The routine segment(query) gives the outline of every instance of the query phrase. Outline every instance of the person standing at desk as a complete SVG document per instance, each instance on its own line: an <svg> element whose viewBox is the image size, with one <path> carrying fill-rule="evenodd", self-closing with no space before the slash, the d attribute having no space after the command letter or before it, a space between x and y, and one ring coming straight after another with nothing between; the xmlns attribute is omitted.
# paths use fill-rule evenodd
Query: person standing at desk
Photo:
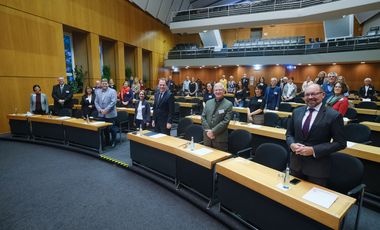
<svg viewBox="0 0 380 230"><path fill-rule="evenodd" d="M167 79L166 83L170 92L174 93L176 88L175 82L172 80L172 76L170 74L168 77L168 81Z"/></svg>
<svg viewBox="0 0 380 230"><path fill-rule="evenodd" d="M198 89L198 85L196 81L195 82L195 77L192 77L192 79L189 85L189 96L194 97L198 96L197 95Z"/></svg>
<svg viewBox="0 0 380 230"><path fill-rule="evenodd" d="M54 100L54 114L57 115L59 114L61 109L66 108L71 110L72 106L71 100L73 96L73 93L70 86L64 83L64 78L59 76L58 80L58 84L54 86L52 92L52 96Z"/></svg>
<svg viewBox="0 0 380 230"><path fill-rule="evenodd" d="M232 102L224 98L225 89L222 83L216 83L214 86L215 99L208 100L203 111L201 119L202 126L204 130L203 139L205 145L224 151L228 151L228 124L232 117Z"/></svg>
<svg viewBox="0 0 380 230"><path fill-rule="evenodd" d="M331 97L334 93L334 86L336 82L337 78L337 73L335 72L331 72L329 73L328 74L328 83L323 84L322 87L323 91L325 92L326 96L323 101L323 103L326 103L326 100Z"/></svg>
<svg viewBox="0 0 380 230"><path fill-rule="evenodd" d="M31 93L30 102L30 112L34 114L47 114L49 113L49 109L48 100L46 94L42 93L41 94L41 89L39 85L34 85L33 88L34 93L32 95Z"/></svg>
<svg viewBox="0 0 380 230"><path fill-rule="evenodd" d="M95 106L98 112L98 117L103 121L112 123L112 126L110 127L111 131L112 138L111 143L109 140L109 132L105 133L106 143L108 142L109 144L109 141L113 148L114 147L116 142L116 137L117 129L115 125L115 119L117 116L116 106L117 98L117 92L113 89L108 87L108 83L107 79L102 79L101 83L102 85L102 90L97 93L95 100Z"/></svg>
<svg viewBox="0 0 380 230"><path fill-rule="evenodd" d="M186 78L183 82L182 90L185 96L187 96L189 92L190 88L189 90L190 81L191 83L189 76L186 76Z"/></svg>
<svg viewBox="0 0 380 230"><path fill-rule="evenodd" d="M252 124L263 125L264 123L264 115L265 99L263 95L263 89L261 85L257 85L255 89L255 96L252 97L249 103L249 107L250 111L248 114L248 121L254 123Z"/></svg>
<svg viewBox="0 0 380 230"><path fill-rule="evenodd" d="M142 129L146 129L147 126L149 126L151 118L151 114L150 107L149 103L145 100L146 95L144 90L141 90L139 93L139 101L136 103L135 108L135 121L134 119L135 126L136 128L140 128L140 125Z"/></svg>
<svg viewBox="0 0 380 230"><path fill-rule="evenodd" d="M129 85L128 81L124 81L123 86L120 92L121 105L125 107L132 108L133 108L133 91L129 86Z"/></svg>
<svg viewBox="0 0 380 230"><path fill-rule="evenodd" d="M343 130L343 117L336 111L329 107L324 107L322 103L325 93L319 84L312 84L305 89L305 98L306 106L299 107L294 110L292 115L289 120L286 135L286 141L292 152L290 156L290 169L292 175L322 186L326 186L327 181L330 174L330 154L346 148L346 141Z"/></svg>
<svg viewBox="0 0 380 230"><path fill-rule="evenodd" d="M159 91L155 93L154 97L153 112L152 127L154 127L154 131L165 134L170 135L170 131L172 126L172 120L174 109L174 96L167 88L166 82L164 78L159 80L159 86L158 84Z"/></svg>
<svg viewBox="0 0 380 230"><path fill-rule="evenodd" d="M96 96L92 88L88 86L87 86L85 90L85 94L82 96L81 105L82 113L83 117L91 116L94 111L96 110L95 105L95 98Z"/></svg>
<svg viewBox="0 0 380 230"><path fill-rule="evenodd" d="M278 110L279 105L281 98L281 89L278 85L277 87L277 79L275 78L271 78L271 85L266 88L265 96L266 108L267 109L274 110Z"/></svg>

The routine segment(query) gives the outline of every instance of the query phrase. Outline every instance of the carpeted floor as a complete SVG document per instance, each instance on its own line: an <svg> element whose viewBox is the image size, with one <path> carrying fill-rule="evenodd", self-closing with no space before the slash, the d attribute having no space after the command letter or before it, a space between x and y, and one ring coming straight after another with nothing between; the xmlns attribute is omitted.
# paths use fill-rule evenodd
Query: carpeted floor
<svg viewBox="0 0 380 230"><path fill-rule="evenodd" d="M179 197L153 182L142 177L137 174L89 156L45 146L0 140L0 229L8 230L17 229L152 229L224 229L225 227L205 213ZM125 148L119 145L120 150Z"/></svg>

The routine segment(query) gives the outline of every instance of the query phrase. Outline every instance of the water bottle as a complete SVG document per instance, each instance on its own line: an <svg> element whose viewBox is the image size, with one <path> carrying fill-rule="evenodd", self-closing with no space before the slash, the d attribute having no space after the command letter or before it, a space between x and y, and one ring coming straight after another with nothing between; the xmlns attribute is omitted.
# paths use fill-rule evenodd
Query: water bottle
<svg viewBox="0 0 380 230"><path fill-rule="evenodd" d="M195 138L191 137L190 150L193 151L194 149L194 139Z"/></svg>
<svg viewBox="0 0 380 230"><path fill-rule="evenodd" d="M142 129L142 124L140 124L139 131L140 137L142 135L143 127Z"/></svg>
<svg viewBox="0 0 380 230"><path fill-rule="evenodd" d="M287 165L284 176L283 185L284 188L289 188L289 176L290 170L288 165Z"/></svg>
<svg viewBox="0 0 380 230"><path fill-rule="evenodd" d="M49 111L49 118L52 118L52 111Z"/></svg>
<svg viewBox="0 0 380 230"><path fill-rule="evenodd" d="M193 109L190 110L190 115L193 115Z"/></svg>
<svg viewBox="0 0 380 230"><path fill-rule="evenodd" d="M89 124L90 122L89 116L87 114L86 116L86 123Z"/></svg>

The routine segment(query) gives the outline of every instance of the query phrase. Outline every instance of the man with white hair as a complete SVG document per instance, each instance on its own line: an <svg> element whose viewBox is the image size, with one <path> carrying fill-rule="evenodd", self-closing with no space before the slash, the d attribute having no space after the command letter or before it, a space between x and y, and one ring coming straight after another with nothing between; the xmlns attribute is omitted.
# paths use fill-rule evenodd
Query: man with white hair
<svg viewBox="0 0 380 230"><path fill-rule="evenodd" d="M274 110L278 110L279 105L281 100L281 89L278 85L277 87L277 78L273 78L275 77L271 78L271 85L267 87L266 91L265 92L265 98L266 104L265 108L267 109Z"/></svg>
<svg viewBox="0 0 380 230"><path fill-rule="evenodd" d="M58 84L54 86L52 92L52 96L54 100L54 113L55 115L59 115L61 109L66 108L71 109L72 107L72 101L73 94L72 90L70 86L64 83L64 77L60 77L56 80L58 80Z"/></svg>
<svg viewBox="0 0 380 230"><path fill-rule="evenodd" d="M223 84L219 82L214 85L214 91L215 99L208 100L205 105L202 115L202 126L204 130L204 145L212 147L224 151L228 151L228 124L232 117L232 109L233 105L230 101L224 98L225 89Z"/></svg>
<svg viewBox="0 0 380 230"><path fill-rule="evenodd" d="M337 73L335 72L329 72L328 75L328 82L323 84L322 87L322 88L326 95L323 100L323 103L324 105L328 98L330 98L334 93L334 86L336 82L337 78Z"/></svg>
<svg viewBox="0 0 380 230"><path fill-rule="evenodd" d="M376 93L374 86L372 84L372 79L368 77L364 79L364 86L362 86L359 90L359 94L360 98L368 98L373 99Z"/></svg>

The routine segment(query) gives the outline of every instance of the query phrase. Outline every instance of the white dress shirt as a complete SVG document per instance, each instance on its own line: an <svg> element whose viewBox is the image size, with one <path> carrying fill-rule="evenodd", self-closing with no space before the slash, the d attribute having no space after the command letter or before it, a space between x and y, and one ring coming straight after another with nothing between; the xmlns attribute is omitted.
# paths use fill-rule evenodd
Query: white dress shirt
<svg viewBox="0 0 380 230"><path fill-rule="evenodd" d="M322 104L321 102L318 106L314 107L314 109L310 122L309 130L310 130L320 109L321 109ZM311 107L307 107L306 113L305 114L302 120L302 128L304 124L304 123L310 112L309 109Z"/></svg>

